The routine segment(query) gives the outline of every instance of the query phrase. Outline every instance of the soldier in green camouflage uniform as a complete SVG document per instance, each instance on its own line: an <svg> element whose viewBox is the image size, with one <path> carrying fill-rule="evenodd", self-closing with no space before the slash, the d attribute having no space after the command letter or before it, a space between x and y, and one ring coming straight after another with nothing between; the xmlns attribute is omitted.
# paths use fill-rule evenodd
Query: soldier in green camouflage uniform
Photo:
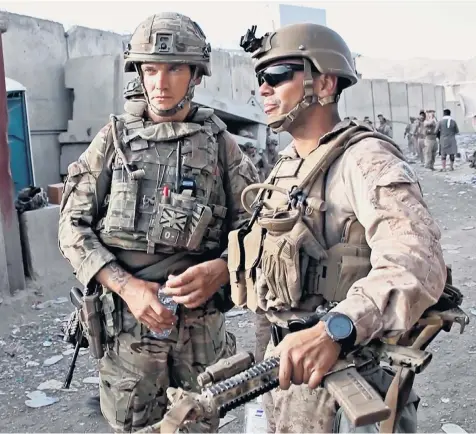
<svg viewBox="0 0 476 434"><path fill-rule="evenodd" d="M125 114L115 117L100 131L78 161L69 166L61 207L59 242L62 253L70 262L79 281L86 286L95 281L102 285L102 303L107 337L106 354L100 361L100 392L101 412L115 431L129 432L161 420L167 405L166 390L169 385L179 386L187 390L197 389L196 376L212 363L236 352L235 336L225 331L222 289L228 282L226 239L229 231L242 225L249 216L241 206L240 195L245 187L258 181L256 170L226 130L226 126L210 109L191 106L195 87L204 75L210 76L210 47L200 27L188 17L174 13L162 13L147 18L135 31L125 53L125 71L139 74L143 97L126 100ZM174 303L179 304L175 314L172 310Z"/></svg>

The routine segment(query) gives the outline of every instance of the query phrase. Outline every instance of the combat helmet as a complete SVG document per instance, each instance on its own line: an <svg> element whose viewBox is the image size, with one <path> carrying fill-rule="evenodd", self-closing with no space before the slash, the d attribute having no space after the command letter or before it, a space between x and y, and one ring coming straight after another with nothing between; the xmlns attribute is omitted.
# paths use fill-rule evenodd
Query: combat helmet
<svg viewBox="0 0 476 434"><path fill-rule="evenodd" d="M320 25L308 23L287 25L274 32L266 33L261 39L255 36L256 26L252 26L241 39L240 44L245 51L251 53L256 74L273 62L280 60L296 58L303 59L304 65L304 97L289 113L282 115L269 116L268 125L276 132L286 131L301 113L312 104L318 103L322 106L333 103L337 103L342 90L353 85L358 81L351 52L342 37L330 28ZM314 94L312 71L313 67L320 74L331 74L339 77L337 95L321 98Z"/></svg>
<svg viewBox="0 0 476 434"><path fill-rule="evenodd" d="M170 63L185 64L193 66L193 72L186 95L175 107L165 110L159 110L152 105L144 88L143 93L150 107L159 116L170 116L181 110L193 97L196 79L204 76L211 76L210 59L211 48L204 33L198 24L185 15L172 12L163 12L149 17L136 28L124 53L125 64L124 66L125 72L137 72L141 78L141 84L143 88L142 73L140 67L140 63Z"/></svg>

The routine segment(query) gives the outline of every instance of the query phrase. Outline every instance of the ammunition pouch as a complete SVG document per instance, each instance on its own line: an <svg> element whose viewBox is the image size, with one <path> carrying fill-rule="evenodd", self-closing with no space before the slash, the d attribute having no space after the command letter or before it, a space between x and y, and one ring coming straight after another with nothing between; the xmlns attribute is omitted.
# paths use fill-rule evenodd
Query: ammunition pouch
<svg viewBox="0 0 476 434"><path fill-rule="evenodd" d="M113 169L111 188L108 207L104 223L105 232L119 231L134 232L136 229L136 216L138 207L139 187L140 180L131 178L123 168Z"/></svg>
<svg viewBox="0 0 476 434"><path fill-rule="evenodd" d="M235 305L243 308L247 308L253 311L257 310L258 303L256 294L255 285L257 278L257 269L261 256L263 244L263 240L265 233L264 229L257 225L253 225L251 229L243 228L229 232L228 257L228 266L230 274L231 298Z"/></svg>
<svg viewBox="0 0 476 434"><path fill-rule="evenodd" d="M299 307L303 293L303 278L306 274L310 259L320 262L327 258L327 254L312 232L302 216L300 208L279 213L270 217L260 217L256 223L267 231L263 244L263 251L261 261L261 269L269 291L259 303L266 303L266 310L273 308L280 310L286 310Z"/></svg>
<svg viewBox="0 0 476 434"><path fill-rule="evenodd" d="M306 221L307 217L302 217L300 210L295 209L272 216L259 218L250 231L244 228L231 232L229 236L228 263L231 278L232 298L236 305L257 311L258 307L266 311L270 309L287 310L298 307L311 311L322 301L322 297L330 301L341 301L346 298L347 292L355 282L367 276L371 269L370 256L370 247L359 242L362 237L362 231L356 220L350 220L348 227L353 229L344 232L341 243L337 244L326 251L312 233ZM261 270L263 282L258 281L258 266ZM313 305L301 306L305 302Z"/></svg>
<svg viewBox="0 0 476 434"><path fill-rule="evenodd" d="M103 286L102 291L101 300L103 316L103 325L107 343L109 343L122 332L122 312L124 305L124 303L120 297Z"/></svg>

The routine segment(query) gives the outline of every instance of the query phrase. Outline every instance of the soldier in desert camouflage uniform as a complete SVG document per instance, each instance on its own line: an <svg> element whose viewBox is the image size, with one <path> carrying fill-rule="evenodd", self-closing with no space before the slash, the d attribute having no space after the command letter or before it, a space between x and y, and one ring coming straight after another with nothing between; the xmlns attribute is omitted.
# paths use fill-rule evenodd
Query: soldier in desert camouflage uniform
<svg viewBox="0 0 476 434"><path fill-rule="evenodd" d="M410 154L414 154L415 151L413 146L414 142L413 137L413 133L412 129L415 119L414 117L410 117L410 121L406 126L404 132L404 139L407 138L408 148L408 150Z"/></svg>
<svg viewBox="0 0 476 434"><path fill-rule="evenodd" d="M381 133L391 138L393 137L393 131L391 123L381 114L378 115L379 123L379 124L376 130Z"/></svg>
<svg viewBox="0 0 476 434"><path fill-rule="evenodd" d="M270 173L272 168L276 164L278 157L277 146L278 148L278 142L275 138L268 137L266 141L266 157L268 165L268 170L266 174L266 178Z"/></svg>
<svg viewBox="0 0 476 434"><path fill-rule="evenodd" d="M416 129L415 133L416 141L416 145L417 155L420 161L423 166L425 159L424 161L425 136L424 123L426 119L426 114L424 110L421 110L418 117Z"/></svg>
<svg viewBox="0 0 476 434"><path fill-rule="evenodd" d="M229 236L229 265L233 299L259 312L264 312L272 323L278 346L270 342L267 353L280 356L279 387L265 396L265 408L270 432L378 432L378 426L352 428L341 408L336 414L336 403L320 383L338 359L360 344L364 345L372 339L399 336L414 325L426 309L437 301L443 292L446 274L440 242L440 231L423 200L417 177L397 146L389 137L375 131L365 123L354 120L340 121L337 104L342 90L358 82L351 53L341 36L329 28L314 24L293 24L256 38L253 28L242 38L241 45L246 51L251 52L269 124L275 132L288 131L293 137L293 142L283 151L268 180L271 185L254 185L244 192L244 207L256 210L257 220L243 240L234 233ZM386 432L416 432L416 395L412 391L401 407L394 426L381 427ZM289 333L287 319L307 318L319 306L330 302L332 309L318 324L305 330ZM393 375L374 365L364 375L375 388L385 395ZM247 191L258 191L256 200L246 199ZM247 264L243 274L238 272L242 263Z"/></svg>
<svg viewBox="0 0 476 434"><path fill-rule="evenodd" d="M425 136L424 141L424 160L425 168L432 170L435 170L434 165L438 149L437 136L437 131L438 123L436 119L434 110L427 110L426 114L426 118L423 124L423 128Z"/></svg>
<svg viewBox="0 0 476 434"><path fill-rule="evenodd" d="M105 356L100 360L100 397L102 413L115 431L132 431L161 420L167 405L166 390L170 384L189 390L197 389L196 377L207 366L236 352L235 336L225 331L222 289L228 282L226 242L228 231L241 225L249 217L240 205L240 194L247 185L258 181L257 174L249 158L243 154L213 110L191 106L195 87L204 75L210 76L210 47L200 27L188 17L174 13L161 13L148 18L137 27L125 53L125 71L139 74L143 98L133 97L126 101L124 114L116 117L100 131L78 161L69 166L61 208L59 242L62 253L70 262L79 281L86 286L96 281L101 285L107 341ZM172 310L174 303L179 304L175 316Z"/></svg>

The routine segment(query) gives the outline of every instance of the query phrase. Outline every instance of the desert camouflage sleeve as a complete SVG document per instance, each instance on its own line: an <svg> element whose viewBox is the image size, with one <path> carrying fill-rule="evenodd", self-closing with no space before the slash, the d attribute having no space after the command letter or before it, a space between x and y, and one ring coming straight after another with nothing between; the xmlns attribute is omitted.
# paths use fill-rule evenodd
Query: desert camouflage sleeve
<svg viewBox="0 0 476 434"><path fill-rule="evenodd" d="M250 217L246 210L242 207L241 197L242 191L249 185L260 182L257 170L248 156L243 153L233 138L228 132L224 132L221 137L220 144L226 146L227 169L228 173L229 185L225 185L225 193L228 199L227 202L229 209L228 214L231 220L229 221L228 230L234 230L242 226ZM254 198L253 193L250 193L250 201ZM225 250L224 255L227 255Z"/></svg>
<svg viewBox="0 0 476 434"><path fill-rule="evenodd" d="M83 285L87 285L100 269L109 262L115 260L115 256L101 243L94 231L94 225L97 221L100 209L109 190L111 181L111 170L114 151L111 138L110 124L99 132L86 150L77 161L70 164L60 207L59 236L59 248L64 257L69 261L73 268L77 278Z"/></svg>
<svg viewBox="0 0 476 434"><path fill-rule="evenodd" d="M391 144L370 137L353 146L343 157L343 179L349 201L359 221L365 228L367 241L372 250L371 257L372 270L367 277L356 282L349 291L347 298L336 306L334 310L346 314L354 321L357 331L357 343L365 343L376 337L390 337L410 329L426 309L435 303L443 292L446 276L446 269L440 243L441 233L423 200L416 174L410 166L398 156Z"/></svg>

